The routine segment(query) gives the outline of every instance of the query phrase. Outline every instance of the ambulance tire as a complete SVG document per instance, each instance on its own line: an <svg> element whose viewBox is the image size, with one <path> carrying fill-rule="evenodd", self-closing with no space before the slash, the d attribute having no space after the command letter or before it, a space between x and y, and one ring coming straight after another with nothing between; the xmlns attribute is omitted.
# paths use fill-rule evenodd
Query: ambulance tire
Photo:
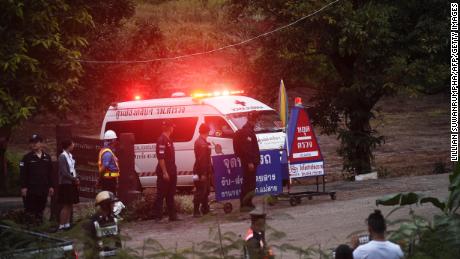
<svg viewBox="0 0 460 259"><path fill-rule="evenodd" d="M232 204L228 202L226 204L225 202L223 209L226 214L228 214L232 212L233 208Z"/></svg>
<svg viewBox="0 0 460 259"><path fill-rule="evenodd" d="M289 201L290 205L293 206L297 206L297 198L295 197L291 197Z"/></svg>
<svg viewBox="0 0 460 259"><path fill-rule="evenodd" d="M296 202L297 204L301 204L302 202L302 201L301 197L296 197Z"/></svg>

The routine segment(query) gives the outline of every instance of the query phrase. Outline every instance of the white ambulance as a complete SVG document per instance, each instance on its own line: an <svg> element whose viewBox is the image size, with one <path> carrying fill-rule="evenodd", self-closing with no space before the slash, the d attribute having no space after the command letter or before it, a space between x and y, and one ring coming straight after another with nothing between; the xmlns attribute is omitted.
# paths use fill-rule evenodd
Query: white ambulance
<svg viewBox="0 0 460 259"><path fill-rule="evenodd" d="M176 126L172 136L176 152L176 163L178 171L178 187L184 189L193 188L192 171L195 160L194 153L194 142L199 136L198 128L201 123L207 123L211 129L208 140L212 145L212 155L225 154L233 154L233 146L232 135L246 123L248 113L255 110L259 115L258 123L255 127L260 150L283 149L285 137L278 114L271 108L263 103L247 96L237 95L242 92L223 91L211 93L200 93L187 97L182 93L175 94L170 98L140 100L117 103L109 107L103 122L101 130L101 140L106 130L114 130L118 135L122 133L135 133L135 169L139 176L143 188L150 187L155 187L156 183L155 169L158 162L155 151L156 142L161 133L161 122L165 119L171 120Z"/></svg>

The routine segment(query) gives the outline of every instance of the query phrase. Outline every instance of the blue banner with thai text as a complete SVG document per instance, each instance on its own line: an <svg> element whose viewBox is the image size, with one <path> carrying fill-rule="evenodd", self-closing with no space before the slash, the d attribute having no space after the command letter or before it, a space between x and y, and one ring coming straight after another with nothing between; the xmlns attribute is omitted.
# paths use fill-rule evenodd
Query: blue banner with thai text
<svg viewBox="0 0 460 259"><path fill-rule="evenodd" d="M212 157L213 162L215 191L216 200L221 201L235 199L239 199L241 191L241 186L243 182L243 172L241 162L239 158L232 154L233 155L221 155ZM282 193L282 178L280 158L280 150L270 150L268 151L261 151L261 164L257 167L256 182L256 195L277 194Z"/></svg>

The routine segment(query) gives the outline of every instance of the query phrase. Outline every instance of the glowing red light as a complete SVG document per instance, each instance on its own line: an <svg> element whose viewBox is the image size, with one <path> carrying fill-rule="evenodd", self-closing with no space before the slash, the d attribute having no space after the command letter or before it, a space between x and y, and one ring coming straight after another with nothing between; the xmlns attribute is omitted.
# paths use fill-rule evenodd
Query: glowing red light
<svg viewBox="0 0 460 259"><path fill-rule="evenodd" d="M135 95L134 98L136 100L141 100L141 96L139 95Z"/></svg>
<svg viewBox="0 0 460 259"><path fill-rule="evenodd" d="M298 106L302 106L302 101L301 97L296 97L295 100L295 105Z"/></svg>
<svg viewBox="0 0 460 259"><path fill-rule="evenodd" d="M245 92L242 90L235 91L223 90L223 91L205 92L199 92L193 93L190 95L194 98L203 98L210 97L234 95L242 94Z"/></svg>

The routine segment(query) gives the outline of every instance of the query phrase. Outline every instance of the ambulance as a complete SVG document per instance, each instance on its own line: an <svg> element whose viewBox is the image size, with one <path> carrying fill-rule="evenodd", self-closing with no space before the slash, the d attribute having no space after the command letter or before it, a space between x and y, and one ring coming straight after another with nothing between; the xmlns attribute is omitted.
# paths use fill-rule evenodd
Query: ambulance
<svg viewBox="0 0 460 259"><path fill-rule="evenodd" d="M158 162L155 150L157 140L162 131L161 122L166 119L170 120L176 125L172 137L176 153L176 162L178 173L178 181L177 186L182 189L193 189L192 173L195 160L194 151L194 142L199 136L199 125L206 122L211 129L208 139L212 146L212 155L233 154L233 134L245 124L249 112L256 112L259 116L255 129L260 150L280 150L284 147L285 136L279 116L275 111L267 105L255 99L243 95L241 91L222 91L210 93L196 93L188 97L183 93L176 93L170 98L131 101L115 103L110 106L105 116L101 130L101 140L106 130L114 130L118 136L123 133L133 133L135 137L135 168L143 188L156 187L156 177L155 170Z"/></svg>

